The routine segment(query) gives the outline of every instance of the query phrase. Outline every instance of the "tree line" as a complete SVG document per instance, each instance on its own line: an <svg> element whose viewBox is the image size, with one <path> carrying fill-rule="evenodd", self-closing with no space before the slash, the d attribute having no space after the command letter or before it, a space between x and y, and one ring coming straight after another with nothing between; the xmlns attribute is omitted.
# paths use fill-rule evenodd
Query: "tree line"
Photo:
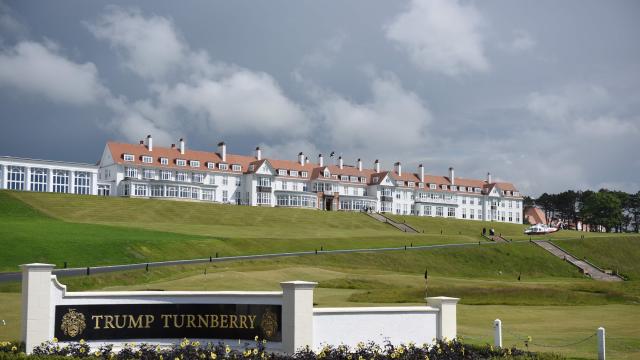
<svg viewBox="0 0 640 360"><path fill-rule="evenodd" d="M537 198L524 197L524 205L535 205L543 210L547 219L555 219L564 224L575 223L579 221L592 226L601 226L608 232L625 232L629 231L640 232L640 191L634 194L621 191L614 191L602 189L596 192L591 190L583 191L570 190L555 194L544 193Z"/></svg>

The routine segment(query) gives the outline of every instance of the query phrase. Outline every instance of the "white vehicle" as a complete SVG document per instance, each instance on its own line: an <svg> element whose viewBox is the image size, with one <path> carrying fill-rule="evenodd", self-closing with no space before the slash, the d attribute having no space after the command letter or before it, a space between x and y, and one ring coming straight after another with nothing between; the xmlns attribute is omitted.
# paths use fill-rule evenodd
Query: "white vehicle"
<svg viewBox="0 0 640 360"><path fill-rule="evenodd" d="M551 227L545 224L536 224L526 229L524 232L527 235L540 235L549 234L555 232L559 230L557 227Z"/></svg>

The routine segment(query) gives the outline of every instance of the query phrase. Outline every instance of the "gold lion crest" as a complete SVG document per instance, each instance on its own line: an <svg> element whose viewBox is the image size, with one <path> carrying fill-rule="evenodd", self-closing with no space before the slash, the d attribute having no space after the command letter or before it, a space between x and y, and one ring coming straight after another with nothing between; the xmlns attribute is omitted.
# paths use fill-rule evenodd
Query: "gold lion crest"
<svg viewBox="0 0 640 360"><path fill-rule="evenodd" d="M69 311L63 316L61 325L61 329L65 335L72 337L72 338L82 333L86 327L85 317L82 313L78 312L74 309L69 309Z"/></svg>
<svg viewBox="0 0 640 360"><path fill-rule="evenodd" d="M263 314L260 324L265 338L269 339L276 335L278 328L278 320L276 314L269 309Z"/></svg>

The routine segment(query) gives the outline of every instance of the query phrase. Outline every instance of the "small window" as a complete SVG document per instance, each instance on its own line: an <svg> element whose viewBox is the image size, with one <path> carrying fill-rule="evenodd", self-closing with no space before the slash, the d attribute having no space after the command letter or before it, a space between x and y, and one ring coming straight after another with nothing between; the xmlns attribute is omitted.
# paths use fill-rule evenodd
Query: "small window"
<svg viewBox="0 0 640 360"><path fill-rule="evenodd" d="M287 174L287 170L283 169L279 169L278 171L278 175L281 176L286 176Z"/></svg>
<svg viewBox="0 0 640 360"><path fill-rule="evenodd" d="M292 176L297 177L298 175L298 171L292 170L290 170L290 176Z"/></svg>
<svg viewBox="0 0 640 360"><path fill-rule="evenodd" d="M308 172L306 171L302 171L301 174L301 176L305 178L308 177Z"/></svg>
<svg viewBox="0 0 640 360"><path fill-rule="evenodd" d="M415 183L413 182L408 182L408 186L410 187L414 187L415 185Z"/></svg>
<svg viewBox="0 0 640 360"><path fill-rule="evenodd" d="M404 186L404 182L402 181L396 181L396 185L399 186Z"/></svg>
<svg viewBox="0 0 640 360"><path fill-rule="evenodd" d="M481 192L481 189L479 188L474 188L474 192L479 193Z"/></svg>
<svg viewBox="0 0 640 360"><path fill-rule="evenodd" d="M210 169L215 169L215 163L213 162L208 162L207 164L207 168Z"/></svg>
<svg viewBox="0 0 640 360"><path fill-rule="evenodd" d="M233 166L232 164L232 171L241 171L241 165L234 164Z"/></svg>
<svg viewBox="0 0 640 360"><path fill-rule="evenodd" d="M360 180L361 183L366 183L366 177L361 177Z"/></svg>
<svg viewBox="0 0 640 360"><path fill-rule="evenodd" d="M222 170L228 170L228 164L225 164L221 163L219 164L218 165L219 169Z"/></svg>
<svg viewBox="0 0 640 360"><path fill-rule="evenodd" d="M338 180L338 176L339 175L335 174L331 176L333 179Z"/></svg>
<svg viewBox="0 0 640 360"><path fill-rule="evenodd" d="M379 181L379 177L376 176L375 178L374 176L372 181L375 183L377 183Z"/></svg>
<svg viewBox="0 0 640 360"><path fill-rule="evenodd" d="M124 154L123 157L124 161L133 162L134 160L134 155L130 154Z"/></svg>
<svg viewBox="0 0 640 360"><path fill-rule="evenodd" d="M437 185L435 184L430 184L430 189L437 189Z"/></svg>
<svg viewBox="0 0 640 360"><path fill-rule="evenodd" d="M161 157L160 160L161 165L168 165L168 158L164 157Z"/></svg>
<svg viewBox="0 0 640 360"><path fill-rule="evenodd" d="M441 189L443 190L447 190L447 185L441 185Z"/></svg>
<svg viewBox="0 0 640 360"><path fill-rule="evenodd" d="M147 163L152 163L152 161L153 161L151 156L142 156L142 162Z"/></svg>
<svg viewBox="0 0 640 360"><path fill-rule="evenodd" d="M340 175L340 180L343 181L347 181L349 180L349 176L343 175L341 177Z"/></svg>
<svg viewBox="0 0 640 360"><path fill-rule="evenodd" d="M325 170L323 175L325 178L329 178L330 176L330 172L327 170Z"/></svg>
<svg viewBox="0 0 640 360"><path fill-rule="evenodd" d="M450 188L450 190L455 191L457 190L457 186L453 185L451 185Z"/></svg>
<svg viewBox="0 0 640 360"><path fill-rule="evenodd" d="M186 160L182 159L176 159L176 165L181 166L186 166Z"/></svg>
<svg viewBox="0 0 640 360"><path fill-rule="evenodd" d="M200 167L200 161L196 160L190 160L189 162L191 167Z"/></svg>
<svg viewBox="0 0 640 360"><path fill-rule="evenodd" d="M355 176L351 176L350 179L351 182L357 182L358 180L359 179Z"/></svg>
<svg viewBox="0 0 640 360"><path fill-rule="evenodd" d="M254 164L250 164L249 167L249 171L254 171L255 167Z"/></svg>

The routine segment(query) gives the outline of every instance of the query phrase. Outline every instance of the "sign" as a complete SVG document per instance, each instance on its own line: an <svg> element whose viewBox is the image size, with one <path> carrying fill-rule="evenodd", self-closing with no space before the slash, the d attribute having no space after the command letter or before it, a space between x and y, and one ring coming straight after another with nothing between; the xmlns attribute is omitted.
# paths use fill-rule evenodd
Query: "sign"
<svg viewBox="0 0 640 360"><path fill-rule="evenodd" d="M229 339L252 340L256 337L276 342L282 341L282 305L236 304L115 304L113 305L57 305L55 309L54 336L60 341L97 340L154 339L188 338L195 339Z"/></svg>

